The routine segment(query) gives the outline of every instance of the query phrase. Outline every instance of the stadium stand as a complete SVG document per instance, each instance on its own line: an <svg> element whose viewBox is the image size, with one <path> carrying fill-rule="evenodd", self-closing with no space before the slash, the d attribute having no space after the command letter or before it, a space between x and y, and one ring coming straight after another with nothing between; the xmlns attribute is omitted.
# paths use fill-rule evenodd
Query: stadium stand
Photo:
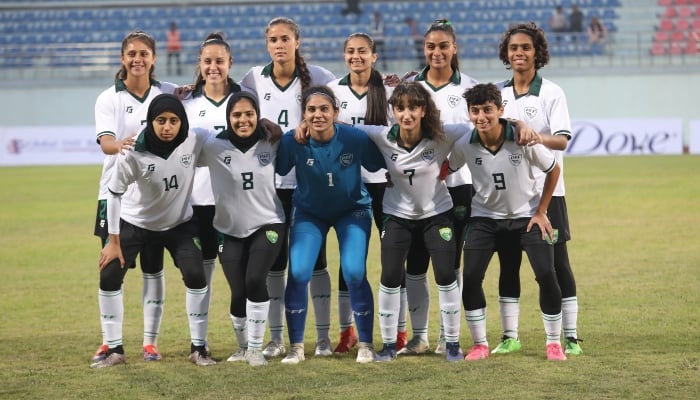
<svg viewBox="0 0 700 400"><path fill-rule="evenodd" d="M663 6L663 10L659 15L659 21L653 38L653 42L650 50L650 54L655 56L670 55L697 55L700 42L700 0L659 0L659 6Z"/></svg>

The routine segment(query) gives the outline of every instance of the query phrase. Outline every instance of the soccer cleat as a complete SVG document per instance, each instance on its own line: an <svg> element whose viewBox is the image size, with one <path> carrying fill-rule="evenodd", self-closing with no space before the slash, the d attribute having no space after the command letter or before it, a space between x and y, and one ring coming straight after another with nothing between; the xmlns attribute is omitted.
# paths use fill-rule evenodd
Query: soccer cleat
<svg viewBox="0 0 700 400"><path fill-rule="evenodd" d="M566 360L566 357L562 350L560 343L549 343L546 349L547 359L551 361L561 361Z"/></svg>
<svg viewBox="0 0 700 400"><path fill-rule="evenodd" d="M262 349L250 349L250 348L245 351L245 361L251 366L259 366L266 365L267 361L262 353Z"/></svg>
<svg viewBox="0 0 700 400"><path fill-rule="evenodd" d="M444 336L440 336L438 340L438 343L435 350L434 351L435 354L445 354L446 350L446 341Z"/></svg>
<svg viewBox="0 0 700 400"><path fill-rule="evenodd" d="M331 343L329 338L322 338L317 342L314 355L317 356L330 356L334 353L331 350Z"/></svg>
<svg viewBox="0 0 700 400"><path fill-rule="evenodd" d="M374 357L374 362L386 362L395 360L397 358L396 345L395 343L385 343L381 351L377 353Z"/></svg>
<svg viewBox="0 0 700 400"><path fill-rule="evenodd" d="M409 340L405 347L396 353L402 355L416 355L424 353L429 350L429 346L427 342L423 339L419 337L415 336L410 340Z"/></svg>
<svg viewBox="0 0 700 400"><path fill-rule="evenodd" d="M584 340L571 337L569 337L565 339L565 354L576 355L581 355L583 352L578 342L582 342Z"/></svg>
<svg viewBox="0 0 700 400"><path fill-rule="evenodd" d="M280 357L286 353L286 349L283 343L272 340L265 346L263 351L263 355L268 358Z"/></svg>
<svg viewBox="0 0 700 400"><path fill-rule="evenodd" d="M94 355L92 359L93 362L97 362L103 360L107 357L109 349L107 345L106 344L102 344L97 350Z"/></svg>
<svg viewBox="0 0 700 400"><path fill-rule="evenodd" d="M94 369L99 368L111 367L117 365L122 364L126 364L125 354L112 353L107 355L104 359L98 361L91 364L90 367Z"/></svg>
<svg viewBox="0 0 700 400"><path fill-rule="evenodd" d="M502 340L495 349L490 352L493 354L504 354L516 352L521 350L522 346L519 339L512 338L507 336L503 336Z"/></svg>
<svg viewBox="0 0 700 400"><path fill-rule="evenodd" d="M345 330L341 332L339 341L336 347L333 351L333 353L344 354L349 352L351 348L355 346L358 342L358 337L355 331L353 326L351 326Z"/></svg>
<svg viewBox="0 0 700 400"><path fill-rule="evenodd" d="M468 354L466 355L465 359L469 361L481 360L488 358L489 354L489 349L487 345L481 344L473 345Z"/></svg>
<svg viewBox="0 0 700 400"><path fill-rule="evenodd" d="M144 346L143 347L143 357L145 361L156 361L161 360L161 356L157 349L154 345L146 345Z"/></svg>
<svg viewBox="0 0 700 400"><path fill-rule="evenodd" d="M246 348L240 347L237 351L232 354L227 360L227 362L235 362L246 361L247 357Z"/></svg>
<svg viewBox="0 0 700 400"><path fill-rule="evenodd" d="M450 362L464 361L464 355L460 347L458 342L446 342L446 361Z"/></svg>
<svg viewBox="0 0 700 400"><path fill-rule="evenodd" d="M204 346L202 346L196 350L192 351L189 356L189 360L193 363L198 366L209 366L217 364L214 360L210 358L209 354L205 350Z"/></svg>
<svg viewBox="0 0 700 400"><path fill-rule="evenodd" d="M304 351L304 343L295 343L290 345L290 349L285 358L280 361L284 364L298 364L305 360Z"/></svg>
<svg viewBox="0 0 700 400"><path fill-rule="evenodd" d="M369 343L364 342L360 342L358 346L358 351L357 355L356 362L363 364L373 362L375 357L372 345Z"/></svg>
<svg viewBox="0 0 700 400"><path fill-rule="evenodd" d="M407 331L399 331L397 334L396 348L397 352L404 348L407 344L408 340L407 335Z"/></svg>

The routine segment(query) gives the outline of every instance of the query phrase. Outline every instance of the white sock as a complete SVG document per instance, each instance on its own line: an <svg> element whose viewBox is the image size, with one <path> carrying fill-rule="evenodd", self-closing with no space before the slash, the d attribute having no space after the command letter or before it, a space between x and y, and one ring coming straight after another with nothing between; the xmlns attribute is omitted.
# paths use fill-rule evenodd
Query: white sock
<svg viewBox="0 0 700 400"><path fill-rule="evenodd" d="M460 291L456 280L452 284L445 286L438 285L439 295L439 303L441 319L444 325L444 335L446 342L458 342L460 333L460 322L461 300Z"/></svg>
<svg viewBox="0 0 700 400"><path fill-rule="evenodd" d="M143 289L142 293L144 325L143 341L143 345L157 345L157 340L162 319L165 295L165 284L164 271L162 270L153 274L147 273L143 273Z"/></svg>
<svg viewBox="0 0 700 400"><path fill-rule="evenodd" d="M406 332L407 328L407 311L408 307L407 302L407 291L405 287L400 289L400 305L398 317L398 325L397 323L398 332Z"/></svg>
<svg viewBox="0 0 700 400"><path fill-rule="evenodd" d="M326 268L313 272L310 284L310 290L316 323L317 339L328 339L330 326L331 287L330 276Z"/></svg>
<svg viewBox="0 0 700 400"><path fill-rule="evenodd" d="M410 315L412 328L414 337L419 337L428 342L428 337L429 305L430 299L429 286L427 280L426 274L416 275L412 275L406 274L407 305Z"/></svg>
<svg viewBox="0 0 700 400"><path fill-rule="evenodd" d="M212 294L212 283L215 269L216 265L216 259L211 259L207 260L203 260L203 268L207 284L208 290L205 297L205 306L208 311L210 307L211 298Z"/></svg>
<svg viewBox="0 0 700 400"><path fill-rule="evenodd" d="M272 340L279 343L283 343L283 335L285 311L284 308L284 296L286 281L285 271L271 271L268 273L267 280L268 290L270 302L268 317L271 341Z"/></svg>
<svg viewBox="0 0 700 400"><path fill-rule="evenodd" d="M577 296L565 298L562 299L562 326L564 334L564 338L577 338L577 325L578 307Z"/></svg>
<svg viewBox="0 0 700 400"><path fill-rule="evenodd" d="M122 289L115 291L108 291L98 290L98 302L100 310L100 315L101 325L103 332L103 341L107 344L109 348L114 348L123 344L122 330L124 310Z"/></svg>
<svg viewBox="0 0 700 400"><path fill-rule="evenodd" d="M208 314L204 304L205 298L208 288L206 287L200 289L196 289L186 288L186 310L188 317L191 339L192 344L196 346L205 346L206 342L208 323Z"/></svg>
<svg viewBox="0 0 700 400"><path fill-rule="evenodd" d="M397 331L398 317L400 305L400 287L392 288L387 288L380 283L379 289L378 300L379 304L378 309L379 321L383 343L396 343Z"/></svg>
<svg viewBox="0 0 700 400"><path fill-rule="evenodd" d="M542 313L542 318L545 330L546 336L546 344L555 343L561 343L560 337L561 333L562 323L562 313L554 315L550 315Z"/></svg>
<svg viewBox="0 0 700 400"><path fill-rule="evenodd" d="M486 308L482 308L474 310L468 311L470 310L465 311L465 315L466 321L470 331L473 341L474 345L484 345L488 346L486 335Z"/></svg>
<svg viewBox="0 0 700 400"><path fill-rule="evenodd" d="M247 317L237 317L233 315L230 315L231 320L234 333L236 337L239 348L247 348L248 346L247 320Z"/></svg>
<svg viewBox="0 0 700 400"><path fill-rule="evenodd" d="M507 297L503 297L499 296L499 308L503 332L503 335L511 338L518 339L519 323L519 298Z"/></svg>
<svg viewBox="0 0 700 400"><path fill-rule="evenodd" d="M253 302L248 300L246 304L247 321L248 347L254 349L262 349L270 303L269 301L261 302Z"/></svg>
<svg viewBox="0 0 700 400"><path fill-rule="evenodd" d="M353 325L353 317L351 304L350 299L350 295L348 291L339 291L337 296L338 300L338 314L340 331L343 332Z"/></svg>
<svg viewBox="0 0 700 400"><path fill-rule="evenodd" d="M455 271L456 281L459 292L460 303L461 303L462 283L462 276L461 269L457 268ZM440 317L440 338L444 338L446 337L444 324L444 320L443 318L444 316L441 312ZM461 306L460 304L460 308L461 310Z"/></svg>

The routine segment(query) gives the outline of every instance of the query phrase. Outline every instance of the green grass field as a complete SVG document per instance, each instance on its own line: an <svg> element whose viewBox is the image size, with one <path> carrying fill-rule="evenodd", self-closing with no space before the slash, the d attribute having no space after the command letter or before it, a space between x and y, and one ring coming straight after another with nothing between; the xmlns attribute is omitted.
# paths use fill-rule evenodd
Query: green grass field
<svg viewBox="0 0 700 400"><path fill-rule="evenodd" d="M579 329L584 355L557 364L544 360L544 333L537 303L537 288L528 265L522 269L523 288L520 325L523 352L472 363L448 363L437 355L401 358L389 364L357 365L353 356L316 359L311 356L300 366L287 366L274 359L268 366L254 369L245 364L224 362L236 346L228 316L229 291L221 269L216 269L209 335L211 350L219 365L202 369L188 363L189 341L184 305L184 284L170 260L166 266L167 300L159 344L164 360L149 364L140 359L142 328L140 270L126 274L124 339L128 365L100 370L89 370L89 360L101 340L97 301L99 242L92 234L99 166L63 167L0 168L0 269L0 398L201 399L445 399L449 398L506 399L700 399L700 156L646 157L568 158L566 166L567 198L573 235L569 250L577 281L580 307ZM500 337L497 296L497 261L493 261L484 284L489 306L488 337L493 347ZM375 230L367 271L376 296L380 266ZM329 238L328 256L334 289L338 262L334 237ZM307 354L314 349L315 333L311 311L306 336ZM438 334L437 312L431 314L431 346ZM470 347L470 336L463 320L461 341L463 349ZM337 340L337 317L333 315L332 340ZM433 310L437 309L436 288L432 284ZM380 346L379 326L375 323L375 344Z"/></svg>

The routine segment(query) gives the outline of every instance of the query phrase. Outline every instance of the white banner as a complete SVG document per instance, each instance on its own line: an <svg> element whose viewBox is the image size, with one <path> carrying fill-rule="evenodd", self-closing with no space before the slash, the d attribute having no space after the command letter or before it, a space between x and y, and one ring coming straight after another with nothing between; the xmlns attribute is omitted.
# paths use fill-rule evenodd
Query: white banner
<svg viewBox="0 0 700 400"><path fill-rule="evenodd" d="M32 127L0 127L0 166L41 165L97 164L101 164L105 156L96 142L94 126L36 126Z"/></svg>
<svg viewBox="0 0 700 400"><path fill-rule="evenodd" d="M570 156L579 155L645 155L668 154L682 154L683 150L682 119L597 119L572 121L573 134L566 151L566 155Z"/></svg>
<svg viewBox="0 0 700 400"><path fill-rule="evenodd" d="M689 138L689 154L700 154L700 120L691 120L689 123L689 129L690 133Z"/></svg>

